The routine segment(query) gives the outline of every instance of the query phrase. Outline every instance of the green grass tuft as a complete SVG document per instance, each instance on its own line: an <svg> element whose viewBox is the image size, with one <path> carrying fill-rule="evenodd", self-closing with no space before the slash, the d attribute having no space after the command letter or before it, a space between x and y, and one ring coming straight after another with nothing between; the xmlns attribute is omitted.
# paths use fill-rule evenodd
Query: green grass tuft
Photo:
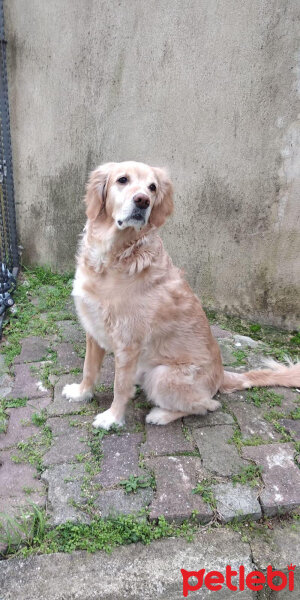
<svg viewBox="0 0 300 600"><path fill-rule="evenodd" d="M243 485L250 485L251 487L258 486L261 482L261 477L262 467L252 464L242 468L239 474L234 475L232 478L233 484L239 483Z"/></svg>
<svg viewBox="0 0 300 600"><path fill-rule="evenodd" d="M150 487L155 487L155 480L153 476L148 477L142 476L138 476L130 475L128 479L120 481L119 485L123 487L126 493L136 493L138 489Z"/></svg>
<svg viewBox="0 0 300 600"><path fill-rule="evenodd" d="M283 396L280 394L278 394L271 390L270 389L253 387L253 388L247 391L247 401L252 402L255 406L259 407L263 404L268 404L269 407L280 406L282 402Z"/></svg>
<svg viewBox="0 0 300 600"><path fill-rule="evenodd" d="M62 274L55 273L48 268L41 267L29 268L23 267L22 272L22 280L20 277L14 294L15 306L17 310L13 313L8 311L7 318L4 323L3 334L7 340L1 351L5 356L7 365L11 365L14 359L21 351L21 346L20 342L22 338L31 335L35 335L44 336L50 333L57 333L56 319L64 318L66 300L70 295L72 284L72 273ZM38 297L39 301L37 306L30 301L34 297ZM43 320L41 313L47 311L47 318Z"/></svg>
<svg viewBox="0 0 300 600"><path fill-rule="evenodd" d="M216 482L212 480L205 479L200 482L198 482L196 486L192 491L193 494L200 494L204 502L210 505L212 509L216 508L216 501L213 493L210 486Z"/></svg>

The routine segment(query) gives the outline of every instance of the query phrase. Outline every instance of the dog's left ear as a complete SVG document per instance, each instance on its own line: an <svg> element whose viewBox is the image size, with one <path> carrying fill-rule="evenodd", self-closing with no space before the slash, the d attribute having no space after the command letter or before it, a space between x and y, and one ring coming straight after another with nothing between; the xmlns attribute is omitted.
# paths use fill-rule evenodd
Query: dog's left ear
<svg viewBox="0 0 300 600"><path fill-rule="evenodd" d="M158 188L157 197L153 206L150 216L149 220L150 224L160 227L165 222L166 218L172 214L174 206L173 199L173 186L171 182L167 172L163 169L155 167L154 166L153 170L155 174L158 181Z"/></svg>
<svg viewBox="0 0 300 600"><path fill-rule="evenodd" d="M86 214L89 220L94 221L96 220L98 216L102 215L102 219L106 217L105 208L106 192L106 188L109 175L115 163L107 163L100 166L90 174L90 175L86 190L85 202L86 206Z"/></svg>

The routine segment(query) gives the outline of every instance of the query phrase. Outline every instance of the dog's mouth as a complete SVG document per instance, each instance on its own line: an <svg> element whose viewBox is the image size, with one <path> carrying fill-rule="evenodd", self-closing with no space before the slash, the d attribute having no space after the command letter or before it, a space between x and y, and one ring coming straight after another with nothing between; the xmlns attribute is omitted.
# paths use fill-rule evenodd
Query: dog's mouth
<svg viewBox="0 0 300 600"><path fill-rule="evenodd" d="M118 226L123 229L127 226L133 226L133 222L137 222L141 225L145 223L145 215L139 211L134 211L134 212L123 220L118 220L117 223Z"/></svg>
<svg viewBox="0 0 300 600"><path fill-rule="evenodd" d="M144 215L140 213L133 213L129 218L128 220L134 220L141 221L145 221Z"/></svg>

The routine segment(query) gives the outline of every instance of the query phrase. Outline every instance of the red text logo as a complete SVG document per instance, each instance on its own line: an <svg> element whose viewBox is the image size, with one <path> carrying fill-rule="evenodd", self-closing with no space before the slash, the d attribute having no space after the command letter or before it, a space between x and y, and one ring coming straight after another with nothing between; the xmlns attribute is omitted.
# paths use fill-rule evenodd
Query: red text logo
<svg viewBox="0 0 300 600"><path fill-rule="evenodd" d="M226 567L225 575L218 571L210 571L206 573L204 568L197 571L189 571L181 569L183 580L183 596L187 597L190 592L196 591L204 586L211 591L216 591L220 590L225 586L232 591L244 591L245 587L253 591L261 591L266 583L272 591L280 591L287 587L289 591L294 591L294 575L295 565L291 564L287 566L288 571L288 575L281 571L273 569L271 565L267 566L267 574L257 570L251 572L245 576L245 568L242 564L238 570L233 570L229 564ZM190 583L189 578L194 577L197 581Z"/></svg>

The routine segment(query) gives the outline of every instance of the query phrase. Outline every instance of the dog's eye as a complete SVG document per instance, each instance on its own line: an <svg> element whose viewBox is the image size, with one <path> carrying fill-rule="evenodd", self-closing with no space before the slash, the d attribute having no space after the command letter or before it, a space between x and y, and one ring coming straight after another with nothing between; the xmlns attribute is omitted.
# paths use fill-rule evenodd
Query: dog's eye
<svg viewBox="0 0 300 600"><path fill-rule="evenodd" d="M122 184L126 184L128 182L128 178L126 176L122 176L124 177L120 177L117 181L118 181L118 183Z"/></svg>
<svg viewBox="0 0 300 600"><path fill-rule="evenodd" d="M157 191L156 190L156 185L153 183L149 185L149 190L153 192Z"/></svg>

